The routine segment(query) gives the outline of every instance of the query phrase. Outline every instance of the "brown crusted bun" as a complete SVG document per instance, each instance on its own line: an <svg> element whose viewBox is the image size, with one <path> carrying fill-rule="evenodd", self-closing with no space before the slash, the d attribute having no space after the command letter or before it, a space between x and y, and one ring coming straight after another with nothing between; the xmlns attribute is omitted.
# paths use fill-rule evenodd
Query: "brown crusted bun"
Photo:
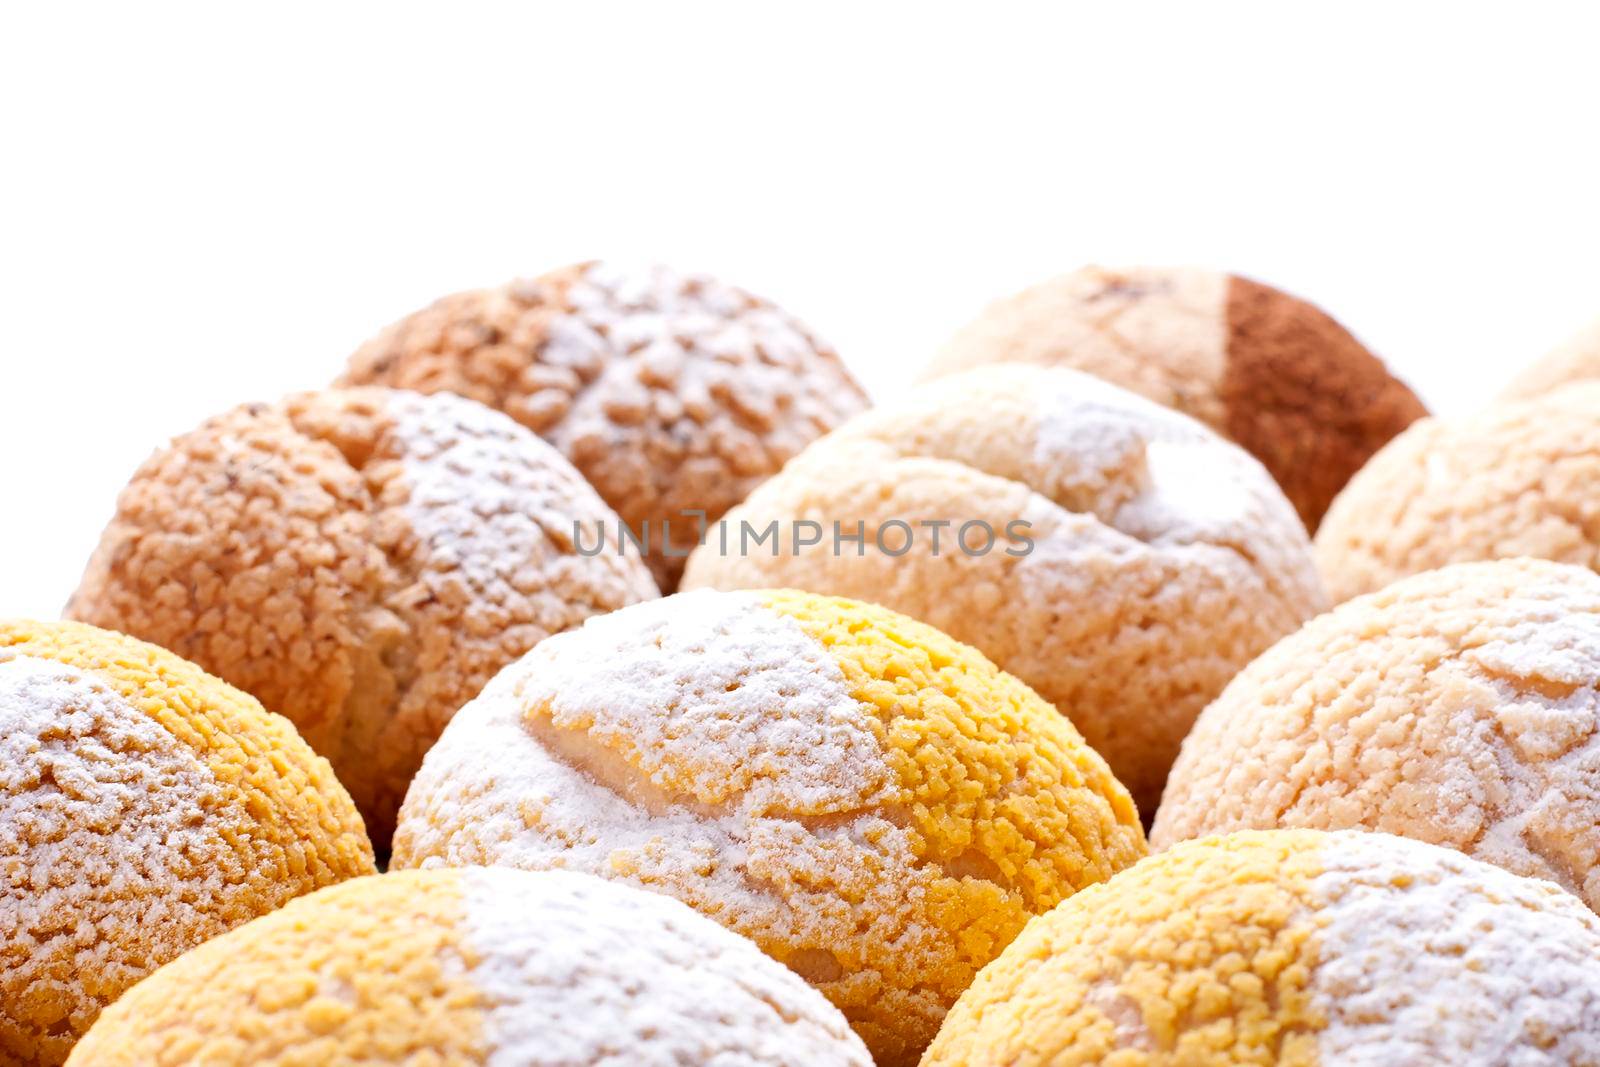
<svg viewBox="0 0 1600 1067"><path fill-rule="evenodd" d="M933 361L933 375L993 362L1016 361L1068 367L1089 372L1201 420L1254 454L1275 477L1309 529L1314 530L1332 498L1374 451L1426 411L1415 395L1342 326L1314 306L1271 287L1238 276L1197 269L1139 268L1119 270L1091 267L1050 280L996 303L957 334Z"/></svg>
<svg viewBox="0 0 1600 1067"><path fill-rule="evenodd" d="M656 595L649 573L637 555L575 553L574 523L615 522L615 516L558 452L503 415L456 396L357 388L299 395L277 405L249 404L213 419L156 454L134 475L68 609L72 617L162 644L257 696L293 720L311 745L331 760L382 847L410 777L450 716L501 668L545 638L597 614Z"/></svg>
<svg viewBox="0 0 1600 1067"><path fill-rule="evenodd" d="M558 447L635 531L648 523L653 573L664 590L675 588L684 558L662 552L662 522L669 523L674 551L685 553L696 541L696 521L685 511L703 510L712 522L815 438L867 405L865 395L834 352L798 321L764 300L715 280L658 266L638 269L588 262L493 289L451 295L387 328L353 354L342 382L458 393L502 410Z"/></svg>
<svg viewBox="0 0 1600 1067"><path fill-rule="evenodd" d="M1512 381L1502 395L1507 399L1519 399L1538 395L1575 382L1600 378L1600 318L1596 320L1585 329L1528 367Z"/></svg>

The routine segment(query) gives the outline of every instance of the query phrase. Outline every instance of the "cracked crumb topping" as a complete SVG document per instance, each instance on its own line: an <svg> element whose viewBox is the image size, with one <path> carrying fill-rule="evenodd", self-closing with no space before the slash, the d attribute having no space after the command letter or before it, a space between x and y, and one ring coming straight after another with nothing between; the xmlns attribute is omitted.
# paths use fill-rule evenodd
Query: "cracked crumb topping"
<svg viewBox="0 0 1600 1067"><path fill-rule="evenodd" d="M1309 529L1314 529L1337 491L1376 449L1425 412L1417 398L1339 324L1311 304L1249 279L1207 270L1142 267L1122 269L1090 267L1050 280L994 304L951 340L934 361L932 373L943 374L1006 360L1082 370L1199 419L1252 453L1275 477Z"/></svg>
<svg viewBox="0 0 1600 1067"><path fill-rule="evenodd" d="M402 872L362 879L316 894L189 953L139 986L103 1017L69 1062L98 1067L178 1067L201 1060L214 1067L288 1067L299 1064L398 1063L536 1067L605 1067L622 1063L682 1067L716 1064L869 1067L867 1054L836 1010L800 980L746 942L675 901L580 875L476 868L456 871Z"/></svg>
<svg viewBox="0 0 1600 1067"><path fill-rule="evenodd" d="M1600 984L1592 964L1600 945L1600 919L1554 884L1520 878L1451 851L1386 834L1281 830L1243 832L1184 843L1076 896L1034 922L977 979L954 1008L922 1063L927 1067L981 1063L1130 1067L1256 1063L1290 1065L1522 1064L1528 1067L1569 1067L1600 1064Z"/></svg>
<svg viewBox="0 0 1600 1067"><path fill-rule="evenodd" d="M1534 559L1457 565L1411 577L1318 617L1247 667L1200 717L1175 765L1151 834L1158 847L1200 835L1249 828L1293 827L1377 829L1458 849L1519 874L1548 879L1600 907L1600 576L1579 568Z"/></svg>
<svg viewBox="0 0 1600 1067"><path fill-rule="evenodd" d="M682 551L694 544L695 523L681 513L698 509L714 520L816 437L866 405L866 398L835 353L797 320L772 304L712 278L656 267L588 262L494 289L453 294L389 327L352 355L344 382L388 385L428 392L450 390L500 409L559 447L633 529L650 524L654 575L665 590L674 587L683 560L661 553L661 522L670 522L673 546Z"/></svg>
<svg viewBox="0 0 1600 1067"><path fill-rule="evenodd" d="M360 806L376 841L386 844L405 786L449 716L503 666L546 637L598 613L656 595L647 570L636 555L579 556L573 545L574 523L615 522L614 515L559 453L505 416L459 397L371 388L301 394L276 405L248 404L207 422L156 454L134 475L68 609L71 616L161 643L242 687L292 719L313 747L330 758Z"/></svg>
<svg viewBox="0 0 1600 1067"><path fill-rule="evenodd" d="M285 721L264 711L254 700L154 646L80 624L0 621L0 971L0 1059L11 1065L58 1064L106 1005L152 970L192 947L318 887L373 871L373 854L355 808L324 760L315 756Z"/></svg>
<svg viewBox="0 0 1600 1067"><path fill-rule="evenodd" d="M852 420L801 454L726 518L755 527L796 516L851 526L862 520L869 543L883 522L948 520L954 526L981 519L1000 535L1017 519L1030 523L1031 552L1008 556L1005 545L972 557L948 545L935 557L927 543L898 558L879 551L833 553L830 541L799 553L722 555L713 541L696 551L685 574L685 588L792 587L861 598L905 612L975 646L1054 703L1108 761L1145 811L1153 809L1168 768L1193 718L1238 669L1325 604L1305 532L1271 477L1243 451L1189 418L1085 374L1011 363L942 378Z"/></svg>
<svg viewBox="0 0 1600 1067"><path fill-rule="evenodd" d="M1600 512L1591 488L1600 465L1600 382L1574 384L1527 400L1501 403L1467 416L1424 419L1390 442L1349 484L1330 509L1316 539L1317 564L1336 602L1378 589L1408 575L1454 563L1525 556L1600 568Z"/></svg>
<svg viewBox="0 0 1600 1067"><path fill-rule="evenodd" d="M409 792L394 843L396 867L492 864L585 871L667 893L745 935L809 980L841 1008L882 1064L912 1063L959 992L1032 916L1143 855L1143 838L1130 798L1072 727L1032 692L973 651L921 624L869 605L794 592L726 593L699 591L625 609L542 644L502 674L447 727Z"/></svg>

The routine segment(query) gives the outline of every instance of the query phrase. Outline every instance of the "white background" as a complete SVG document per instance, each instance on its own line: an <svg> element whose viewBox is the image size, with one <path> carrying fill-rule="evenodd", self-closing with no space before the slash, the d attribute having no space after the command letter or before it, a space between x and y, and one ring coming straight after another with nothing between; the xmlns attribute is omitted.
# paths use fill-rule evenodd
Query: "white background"
<svg viewBox="0 0 1600 1067"><path fill-rule="evenodd" d="M1245 272L1315 300L1355 330L1438 410L1459 411L1488 400L1512 372L1600 312L1600 75L1595 26L1579 6L1358 4L1014 6L976 3L947 16L930 7L868 4L597 5L576 1L546 6L163 5L6 7L0 39L0 614L55 614L70 591L128 473L160 441L233 404L324 384L366 334L439 295L591 257L655 259L713 273L781 302L827 335L880 398L990 298L1083 263L1195 263Z"/></svg>

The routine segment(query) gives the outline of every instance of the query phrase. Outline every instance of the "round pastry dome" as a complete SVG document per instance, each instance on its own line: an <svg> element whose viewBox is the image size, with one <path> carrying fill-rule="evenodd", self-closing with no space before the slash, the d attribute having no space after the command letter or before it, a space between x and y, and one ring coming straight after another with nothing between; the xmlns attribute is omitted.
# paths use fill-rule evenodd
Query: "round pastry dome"
<svg viewBox="0 0 1600 1067"><path fill-rule="evenodd" d="M503 415L461 398L372 388L303 394L276 405L249 404L213 419L159 451L134 474L67 610L74 617L167 646L253 694L294 721L311 746L330 759L365 816L374 840L386 845L406 785L447 718L498 670L544 638L598 613L656 595L648 570L638 555L584 555L574 546L575 524L615 523L615 515L555 450Z"/></svg>
<svg viewBox="0 0 1600 1067"><path fill-rule="evenodd" d="M1342 326L1313 305L1266 285L1234 275L1202 269L1143 267L1120 269L1090 267L1044 282L994 304L954 337L935 359L930 372L938 375L1004 360L1073 368L1087 372L1197 418L1254 454L1277 480L1309 529L1314 530L1332 498L1374 451L1426 411L1415 395Z"/></svg>
<svg viewBox="0 0 1600 1067"><path fill-rule="evenodd" d="M838 1012L806 984L745 941L675 901L581 875L481 868L379 875L324 890L200 947L140 983L102 1016L68 1061L76 1067L164 1067L203 1062L211 1067L286 1067L303 1064L425 1064L590 1067L618 1064L748 1067L871 1067L867 1053Z"/></svg>
<svg viewBox="0 0 1600 1067"><path fill-rule="evenodd" d="M949 1015L922 1065L1021 1064L1325 1064L1343 1067L1456 1064L1462 1067L1573 1067L1600 1059L1600 920L1574 897L1550 883L1522 878L1445 849L1381 833L1298 831L1246 831L1180 845L1066 901L1033 923L977 979Z"/></svg>
<svg viewBox="0 0 1600 1067"><path fill-rule="evenodd" d="M636 534L648 530L651 566L662 589L671 591L699 531L695 512L713 521L816 437L866 405L866 398L835 352L789 314L759 298L706 276L660 267L591 262L492 289L454 294L388 327L353 354L343 382L404 387L430 393L446 389L498 408L550 441L572 461Z"/></svg>
<svg viewBox="0 0 1600 1067"><path fill-rule="evenodd" d="M1057 706L1105 758L1145 812L1153 810L1168 768L1193 719L1241 666L1325 605L1306 533L1272 479L1253 458L1195 421L1088 375L1043 367L998 365L926 383L894 404L868 411L819 441L733 511L690 561L683 586L729 589L785 586L870 600L918 618L981 650ZM743 533L778 525L781 545L753 546Z"/></svg>
<svg viewBox="0 0 1600 1067"><path fill-rule="evenodd" d="M1585 329L1522 371L1502 394L1507 399L1522 399L1539 395L1576 382L1600 379L1600 318L1596 320Z"/></svg>
<svg viewBox="0 0 1600 1067"><path fill-rule="evenodd" d="M1153 829L1152 842L1160 848L1187 838L1240 829L1288 827L1380 830L1455 848L1519 874L1553 880L1600 910L1600 574L1538 559L1456 565L1404 579L1378 592L1351 600L1284 639L1246 668L1199 718L1173 768Z"/></svg>
<svg viewBox="0 0 1600 1067"><path fill-rule="evenodd" d="M1403 577L1458 562L1527 556L1556 560L1596 569L1600 564L1600 501L1593 489L1600 472L1600 383L1579 383L1521 402L1505 402L1469 416L1423 419L1391 442L1353 479L1329 511L1315 541L1318 566L1336 602L1383 587Z"/></svg>
<svg viewBox="0 0 1600 1067"><path fill-rule="evenodd" d="M1142 857L1145 843L1133 804L1104 764L1069 724L1032 691L973 651L925 625L871 605L791 591L724 593L700 590L624 609L540 644L458 713L425 761L401 810L393 861L396 868L483 864L587 872L673 896L749 938L811 982L842 1009L881 1065L913 1064L951 1003L1029 917Z"/></svg>
<svg viewBox="0 0 1600 1067"><path fill-rule="evenodd" d="M286 720L265 711L257 701L160 648L78 623L0 620L0 1005L0 1062L12 1065L58 1065L104 1007L143 976L188 949L312 890L374 870L373 853L355 808L325 760L315 755Z"/></svg>

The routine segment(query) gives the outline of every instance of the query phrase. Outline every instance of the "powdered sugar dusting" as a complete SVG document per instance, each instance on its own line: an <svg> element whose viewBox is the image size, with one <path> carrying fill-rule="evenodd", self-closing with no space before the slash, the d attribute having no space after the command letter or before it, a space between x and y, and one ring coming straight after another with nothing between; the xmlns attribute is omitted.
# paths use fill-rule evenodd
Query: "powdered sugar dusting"
<svg viewBox="0 0 1600 1067"><path fill-rule="evenodd" d="M581 628L538 645L514 692L520 704L558 729L585 731L590 740L622 754L656 786L701 804L735 806L748 813L829 814L879 802L886 797L891 778L865 712L853 698L837 663L790 618L765 608L756 596L701 590L588 620Z"/></svg>
<svg viewBox="0 0 1600 1067"><path fill-rule="evenodd" d="M1241 462L1246 456L1223 454L1233 449L1219 439L1202 442L1163 440L1151 441L1145 453L1148 493L1119 512L1117 522L1148 541L1162 538L1207 540L1225 543L1241 526L1270 517L1275 510L1286 524L1293 513L1275 507L1278 494L1264 470L1251 469L1255 461Z"/></svg>
<svg viewBox="0 0 1600 1067"><path fill-rule="evenodd" d="M102 1003L84 988L120 990L197 942L226 929L215 915L232 889L222 879L228 846L216 829L215 811L228 803L211 774L177 738L92 676L47 659L19 656L0 660L0 870L0 922L7 966L29 972L21 983L43 1003L65 1001L73 1027L82 1032ZM92 973L92 984L75 980Z"/></svg>
<svg viewBox="0 0 1600 1067"><path fill-rule="evenodd" d="M637 356L649 385L651 378L679 385L686 406L728 400L750 415L770 415L787 395L795 373L807 371L821 345L798 321L774 306L708 276L686 274L664 265L638 266L604 262L591 265L565 294L572 310L552 322L544 358L551 363L583 370L604 365L613 352ZM633 371L626 364L614 363L619 383L634 381ZM801 393L796 400L822 402Z"/></svg>
<svg viewBox="0 0 1600 1067"><path fill-rule="evenodd" d="M393 858L396 866L448 867L478 864L581 871L668 894L752 939L826 992L836 982L855 983L869 946L890 944L908 971L930 973L948 955L948 936L928 917L923 897L946 871L919 859L896 803L898 788L865 710L848 696L838 667L792 620L762 605L757 594L699 591L627 608L546 642L505 670L451 721L415 779L400 815ZM946 1005L932 992L905 999L906 1009L937 1018Z"/></svg>
<svg viewBox="0 0 1600 1067"><path fill-rule="evenodd" d="M479 868L465 871L467 935L476 962L468 976L485 1001L488 1067L557 1067L561 1065L668 1067L812 1064L869 1067L869 1056L840 1013L796 975L761 954L756 947L674 900L580 875L552 871L535 875L503 869Z"/></svg>
<svg viewBox="0 0 1600 1067"><path fill-rule="evenodd" d="M1596 813L1600 811L1600 582L1590 570L1555 563L1502 561L1464 565L1449 572L1461 575L1464 589L1473 589L1468 574L1502 575L1501 584L1482 591L1486 603L1475 612L1435 605L1425 624L1463 646L1457 656L1432 668L1430 678L1463 704L1449 719L1450 749L1440 788L1440 810L1466 812L1476 835L1465 851L1514 872L1548 878L1595 906L1600 905L1600 840L1596 834Z"/></svg>
<svg viewBox="0 0 1600 1067"><path fill-rule="evenodd" d="M1098 379L1072 371L1063 370L1040 378L1051 387L1034 398L1037 406L1031 486L1067 509L1098 514L1109 520L1118 507L1149 488L1143 457L1153 430L1180 423L1169 418L1167 410Z"/></svg>
<svg viewBox="0 0 1600 1067"><path fill-rule="evenodd" d="M1588 571L1572 567L1567 573L1578 588L1562 587L1561 569L1550 575L1541 575L1537 590L1528 587L1518 591L1519 618L1497 627L1493 638L1471 649L1464 657L1493 674L1579 687L1593 687L1600 679L1600 601L1596 601L1592 579Z"/></svg>
<svg viewBox="0 0 1600 1067"><path fill-rule="evenodd" d="M545 341L540 354L541 373L569 379L573 392L529 423L565 452L631 524L650 521L657 526L650 562L665 589L675 584L684 560L661 555L662 522L668 522L674 551L685 553L695 545L695 524L683 511L701 509L713 520L744 497L808 444L865 406L865 399L832 349L780 308L715 279L665 267L597 263L578 271L564 291L562 311L544 322Z"/></svg>
<svg viewBox="0 0 1600 1067"><path fill-rule="evenodd" d="M1035 450L1036 488L1070 507L1047 487L1060 486L1068 493L1090 491L1095 502L1090 508L1104 521L1146 543L1180 545L1199 542L1234 546L1244 541L1294 544L1309 551L1309 544L1291 506L1259 462L1194 419L1088 375L1060 369L1047 376L1049 387L1039 394Z"/></svg>
<svg viewBox="0 0 1600 1067"><path fill-rule="evenodd" d="M418 537L423 540L429 567L458 572L480 596L499 604L551 583L549 576L536 573L547 558L571 554L575 522L615 521L609 507L558 451L502 413L447 393L424 395L397 390L387 406L397 437L404 443L404 479L411 491L404 511ZM628 581L633 598L653 597L656 592L640 568L609 554L581 561L589 568L612 566Z"/></svg>
<svg viewBox="0 0 1600 1067"><path fill-rule="evenodd" d="M1475 708L1458 713L1450 722L1451 753L1439 779L1440 812L1461 810L1476 824L1476 835L1466 852L1515 872L1549 878L1593 904L1600 901L1600 871L1596 867L1595 818L1600 809L1600 695L1592 685L1557 698L1494 678ZM1440 670L1446 676L1457 669L1447 667Z"/></svg>
<svg viewBox="0 0 1600 1067"><path fill-rule="evenodd" d="M1201 583L1216 580L1234 598L1260 598L1293 621L1326 603L1306 532L1292 506L1262 464L1194 419L1074 370L1034 371L1037 415L1033 461L1038 470L1032 482L1042 495L1070 511L1091 513L1107 527L1115 553L1154 551ZM1105 537L1087 537L1081 524L1068 523L1052 553L1024 561L1058 603L1084 567L1083 558L1101 551ZM1066 558L1066 566L1043 566L1043 559ZM1280 636L1289 626L1274 624L1271 631Z"/></svg>
<svg viewBox="0 0 1600 1067"><path fill-rule="evenodd" d="M795 847L826 849L832 828L812 835L802 821L839 815L883 823L870 808L890 797L893 779L865 712L850 696L837 664L789 618L764 607L756 594L704 590L635 605L547 640L506 669L456 716L428 755L407 799L396 855L456 856L483 843L503 843L532 866L605 870L619 853L675 882L709 874L731 901L745 900L753 912L778 905L738 871L763 845L776 848L774 834L795 839ZM416 798L434 810L430 817L413 809ZM847 821L836 828L847 841Z"/></svg>
<svg viewBox="0 0 1600 1067"><path fill-rule="evenodd" d="M1321 905L1320 962L1313 976L1313 996L1329 1022L1318 1038L1322 1061L1355 1067L1448 1064L1514 1064L1520 1067L1563 1067L1600 1061L1600 919L1554 884L1521 878L1448 850L1392 836L1348 831L1331 835L1321 855L1325 869L1313 885Z"/></svg>

